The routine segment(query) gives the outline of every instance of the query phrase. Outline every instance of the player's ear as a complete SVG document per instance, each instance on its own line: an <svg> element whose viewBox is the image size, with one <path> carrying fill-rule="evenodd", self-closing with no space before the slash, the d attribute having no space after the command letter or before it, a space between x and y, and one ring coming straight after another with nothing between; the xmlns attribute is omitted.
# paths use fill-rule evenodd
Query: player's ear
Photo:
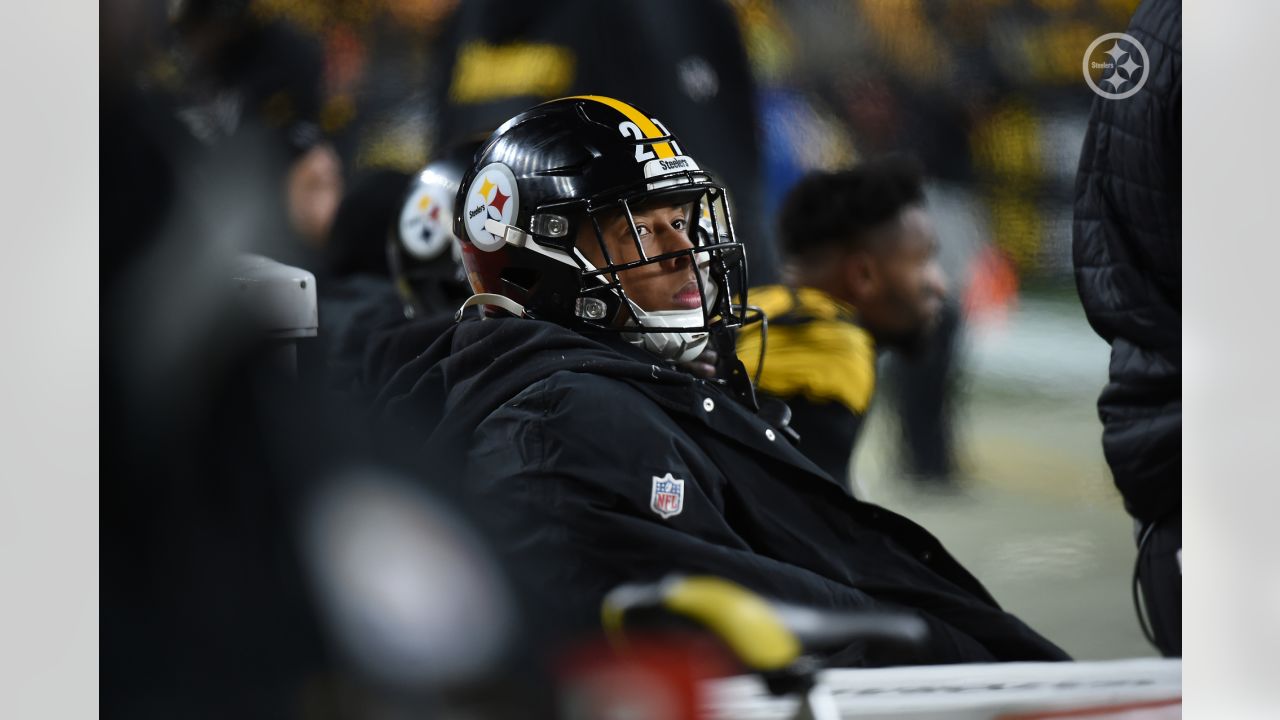
<svg viewBox="0 0 1280 720"><path fill-rule="evenodd" d="M860 251L848 253L841 259L844 281L852 297L857 298L867 297L876 293L881 282L881 276L880 269L874 258L870 253Z"/></svg>

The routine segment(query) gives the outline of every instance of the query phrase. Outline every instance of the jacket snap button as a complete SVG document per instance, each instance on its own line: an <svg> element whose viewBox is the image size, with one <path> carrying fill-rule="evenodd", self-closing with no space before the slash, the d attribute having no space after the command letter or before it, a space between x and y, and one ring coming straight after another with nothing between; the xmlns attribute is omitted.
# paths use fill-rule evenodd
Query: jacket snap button
<svg viewBox="0 0 1280 720"><path fill-rule="evenodd" d="M771 429L766 429L765 434L766 438L770 441L774 441L776 437L775 432Z"/></svg>
<svg viewBox="0 0 1280 720"><path fill-rule="evenodd" d="M715 405L714 401L710 398L705 398L703 402L703 406L705 411L710 412L714 409Z"/></svg>

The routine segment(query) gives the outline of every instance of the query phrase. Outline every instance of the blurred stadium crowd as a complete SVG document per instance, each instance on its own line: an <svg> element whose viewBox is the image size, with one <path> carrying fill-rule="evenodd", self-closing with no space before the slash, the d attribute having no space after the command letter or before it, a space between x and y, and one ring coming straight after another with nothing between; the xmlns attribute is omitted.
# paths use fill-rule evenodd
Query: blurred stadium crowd
<svg viewBox="0 0 1280 720"><path fill-rule="evenodd" d="M866 0L803 2L731 1L735 25L692 39L708 48L740 42L750 64L755 116L740 119L760 137L765 226L782 194L807 169L844 167L858 158L905 150L921 158L930 176L955 193L957 210L972 214L1019 273L1031 278L1068 276L1070 189L1091 95L1080 92L1079 50L1108 29L1125 26L1137 3L1132 0L981 0L977 2ZM481 22L494 22L497 38L535 17L573 33L627 23L626 5L593 12L591 3L559 2L534 7L514 2L462 3L467 12L458 12L456 0L352 0L310 4L283 0L195 0L163 4L121 0L104 5L103 72L141 83L149 101L165 104L181 118L184 133L208 146L257 124L284 133L280 144L294 154L324 142L335 152L290 167L313 178L305 193L315 199L309 210L291 205L290 227L320 245L332 226L338 196L381 172L414 173L461 132L451 107L509 97L524 101L553 98L581 88L591 65L606 61L554 43L496 46L467 41ZM677 49L682 62L664 90L704 104L718 98L723 79L694 47ZM674 5L648 9L665 27L682 24L681 9Z"/></svg>

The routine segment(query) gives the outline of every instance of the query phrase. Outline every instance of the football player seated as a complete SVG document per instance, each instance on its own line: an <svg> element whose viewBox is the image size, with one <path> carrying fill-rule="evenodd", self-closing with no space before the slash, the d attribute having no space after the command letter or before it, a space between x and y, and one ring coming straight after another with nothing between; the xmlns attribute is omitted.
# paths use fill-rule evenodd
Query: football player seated
<svg viewBox="0 0 1280 720"><path fill-rule="evenodd" d="M513 567L524 573L527 598L558 632L598 630L601 598L623 582L655 580L675 571L717 575L779 600L827 608L901 611L918 615L929 626L928 648L905 661L922 663L1066 659L1064 652L1004 610L928 531L889 511L860 501L791 445L781 430L760 417L740 364L725 368L724 380L700 378L680 367L703 352L709 339L745 323L743 248L735 239L724 191L661 121L616 98L589 96L556 100L525 111L501 126L478 152L456 198L456 231L474 295L466 304L485 306L487 318L462 320L398 373L379 399L383 415L403 440L421 447L423 479L465 489ZM858 642L832 655L831 662L857 666L903 662ZM712 231L694 231L705 214Z"/></svg>

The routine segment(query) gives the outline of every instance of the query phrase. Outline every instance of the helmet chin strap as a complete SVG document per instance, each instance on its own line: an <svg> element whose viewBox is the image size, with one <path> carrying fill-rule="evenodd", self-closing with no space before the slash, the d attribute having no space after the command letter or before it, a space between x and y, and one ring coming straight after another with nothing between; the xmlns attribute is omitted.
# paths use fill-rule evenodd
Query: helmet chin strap
<svg viewBox="0 0 1280 720"><path fill-rule="evenodd" d="M479 305L484 306L496 306L517 317L524 317L524 307L507 297L502 295L490 293L477 293L468 298L458 309L454 317L455 322L461 319L463 313L467 308Z"/></svg>
<svg viewBox="0 0 1280 720"><path fill-rule="evenodd" d="M672 332L623 333L624 339L665 359L679 364L690 362L699 356L705 348L709 339L709 332L705 330ZM685 328L704 325L704 307L713 306L717 294L717 287L704 275L702 286L709 292L709 297L703 297L703 306L691 309L647 311L628 298L627 302L639 325L648 328Z"/></svg>
<svg viewBox="0 0 1280 720"><path fill-rule="evenodd" d="M622 333L623 338L635 345L642 347L664 359L677 363L685 363L691 361L700 355L708 342L709 334L705 330L694 332L668 332ZM688 327L702 324L704 319L702 309L655 311L645 311L633 302L628 302L640 325L647 328L680 327Z"/></svg>

